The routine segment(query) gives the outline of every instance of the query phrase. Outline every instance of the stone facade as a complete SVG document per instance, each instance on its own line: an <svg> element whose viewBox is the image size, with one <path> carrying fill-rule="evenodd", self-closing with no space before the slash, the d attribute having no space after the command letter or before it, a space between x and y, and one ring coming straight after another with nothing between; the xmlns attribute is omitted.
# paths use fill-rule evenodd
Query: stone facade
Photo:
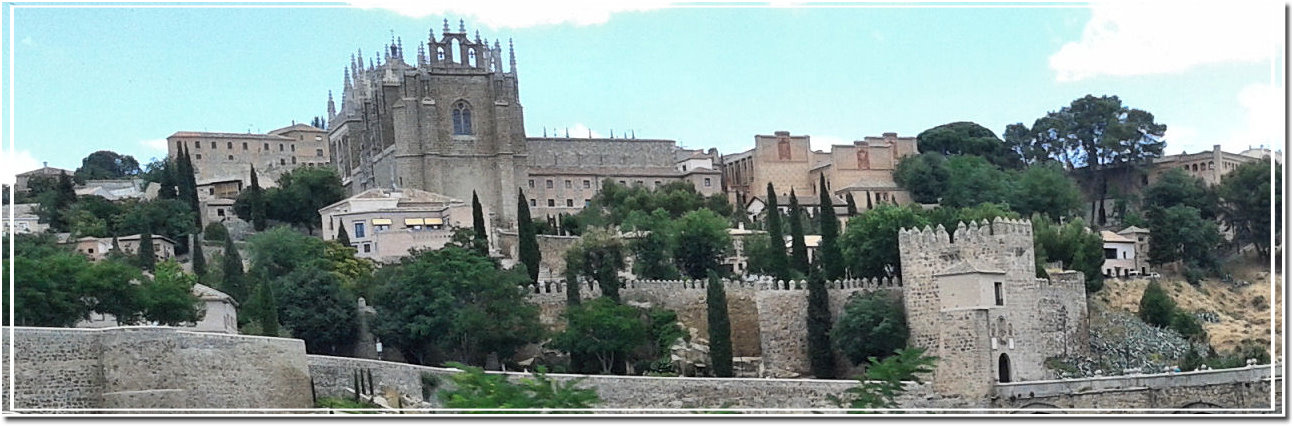
<svg viewBox="0 0 1294 426"><path fill-rule="evenodd" d="M1208 187L1220 184L1222 176L1232 171L1245 163L1264 160L1261 156L1254 156L1231 153L1222 151L1220 145L1214 145L1212 150L1191 154L1183 153L1176 155L1165 155L1154 159L1152 169L1149 175L1149 182L1153 183L1164 173L1171 169L1178 168L1186 171L1188 175L1202 179Z"/></svg>
<svg viewBox="0 0 1294 426"><path fill-rule="evenodd" d="M256 167L259 186L263 187L275 187L277 178L286 172L298 167L327 165L330 161L329 150L325 131L305 124L294 124L287 127L273 130L266 134L180 131L167 137L169 158L175 158L181 146L186 148L194 165L196 182L203 183L218 181L239 180L240 188L250 186L250 172L252 165Z"/></svg>
<svg viewBox="0 0 1294 426"><path fill-rule="evenodd" d="M151 409L197 409L201 408L266 409L308 408L313 405L308 391L311 381L301 340L190 332L164 327L120 327L92 330L15 327L13 337L15 397L12 408L20 412L36 410L70 413L141 412ZM7 387L9 370L8 365L3 370L3 382ZM8 347L10 335L6 331L3 343Z"/></svg>
<svg viewBox="0 0 1294 426"><path fill-rule="evenodd" d="M974 397L983 395L994 382L1048 379L1044 361L1050 357L1085 354L1088 346L1086 296L1081 273L1070 271L1053 273L1050 279L1035 279L1032 227L1028 221L996 219L991 223L960 224L951 237L941 225L933 229L899 231L899 242L903 281L903 298L910 331L909 346L926 348L929 354L938 357L934 387L943 393Z"/></svg>

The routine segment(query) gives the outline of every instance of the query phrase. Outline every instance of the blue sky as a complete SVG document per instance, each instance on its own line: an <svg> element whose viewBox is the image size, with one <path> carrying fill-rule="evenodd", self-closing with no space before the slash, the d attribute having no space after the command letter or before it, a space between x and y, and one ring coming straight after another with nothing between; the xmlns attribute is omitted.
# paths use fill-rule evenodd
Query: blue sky
<svg viewBox="0 0 1294 426"><path fill-rule="evenodd" d="M913 136L927 128L954 121L974 121L1000 134L1007 124L1031 121L1086 94L1121 96L1126 105L1150 111L1169 128L1169 153L1210 149L1215 143L1235 152L1253 145L1284 145L1284 83L1271 77L1284 74L1283 10L1279 3L1252 1L1242 7L1179 3L1081 4L1059 7L959 5L863 4L815 7L783 2L757 7L682 7L649 0L610 4L582 1L500 4L495 0L417 4L364 0L359 7L150 7L5 7L3 36L5 105L14 115L3 114L5 158L0 166L9 174L48 164L73 170L91 151L107 149L134 156L142 162L165 155L162 140L175 131L264 132L325 114L328 90L338 92L351 54L361 48L370 59L394 35L401 38L410 62L431 28L439 35L444 17L456 28L460 19L487 39L514 39L528 135L541 136L545 128L599 136L633 130L639 138L671 138L690 148L715 147L726 153L750 148L754 135L782 130L811 135L817 148L889 132Z"/></svg>

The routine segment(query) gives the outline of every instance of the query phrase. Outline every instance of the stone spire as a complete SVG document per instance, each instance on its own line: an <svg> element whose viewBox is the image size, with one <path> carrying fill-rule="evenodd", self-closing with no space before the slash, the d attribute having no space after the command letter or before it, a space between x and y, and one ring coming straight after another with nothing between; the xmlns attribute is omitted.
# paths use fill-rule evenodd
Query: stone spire
<svg viewBox="0 0 1294 426"><path fill-rule="evenodd" d="M461 18L460 20L459 33L463 34L467 34L466 33L464 22Z"/></svg>
<svg viewBox="0 0 1294 426"><path fill-rule="evenodd" d="M509 72L516 74L516 62L514 49L513 45L513 41L510 37L509 42L509 65L510 63Z"/></svg>
<svg viewBox="0 0 1294 426"><path fill-rule="evenodd" d="M478 45L479 44L481 43L481 39L480 35L479 30L476 30L475 33L475 41Z"/></svg>
<svg viewBox="0 0 1294 426"><path fill-rule="evenodd" d="M332 92L330 89L328 92L328 100L327 104L328 118L330 122L336 114L335 104L333 98Z"/></svg>
<svg viewBox="0 0 1294 426"><path fill-rule="evenodd" d="M443 26L442 35L447 34L449 31L449 27L447 18L443 20Z"/></svg>
<svg viewBox="0 0 1294 426"><path fill-rule="evenodd" d="M402 43L402 39L399 37L396 38L397 53L397 57L399 57L403 62L403 56L404 56Z"/></svg>
<svg viewBox="0 0 1294 426"><path fill-rule="evenodd" d="M419 42L417 55L418 66L421 66L427 63L426 58L424 45Z"/></svg>
<svg viewBox="0 0 1294 426"><path fill-rule="evenodd" d="M350 69L344 69L344 89L350 89L352 86L351 76L350 73Z"/></svg>

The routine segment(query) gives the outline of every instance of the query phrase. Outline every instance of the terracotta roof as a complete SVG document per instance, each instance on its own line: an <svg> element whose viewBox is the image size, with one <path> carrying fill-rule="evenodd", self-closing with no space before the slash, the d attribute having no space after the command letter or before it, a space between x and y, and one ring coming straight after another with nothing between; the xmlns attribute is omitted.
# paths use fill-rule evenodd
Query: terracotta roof
<svg viewBox="0 0 1294 426"><path fill-rule="evenodd" d="M1130 226L1126 228L1117 232L1117 234L1144 233L1148 233L1151 232L1147 229L1135 226Z"/></svg>
<svg viewBox="0 0 1294 426"><path fill-rule="evenodd" d="M993 274L1006 274L1001 270L989 267L967 260L961 260L961 261L946 269L942 272L933 275L936 276L941 276L958 275L974 273Z"/></svg>
<svg viewBox="0 0 1294 426"><path fill-rule="evenodd" d="M197 296L202 300L226 301L237 306L237 302L230 296L211 287L197 283L195 283L191 289L191 293Z"/></svg>
<svg viewBox="0 0 1294 426"><path fill-rule="evenodd" d="M1127 237L1108 231L1101 231L1100 233L1102 238L1104 242L1125 243L1131 243L1136 241Z"/></svg>
<svg viewBox="0 0 1294 426"><path fill-rule="evenodd" d="M75 172L69 170L52 167L42 167L40 168L15 175L18 176L24 176L47 175L58 175L62 173L66 173L70 176Z"/></svg>

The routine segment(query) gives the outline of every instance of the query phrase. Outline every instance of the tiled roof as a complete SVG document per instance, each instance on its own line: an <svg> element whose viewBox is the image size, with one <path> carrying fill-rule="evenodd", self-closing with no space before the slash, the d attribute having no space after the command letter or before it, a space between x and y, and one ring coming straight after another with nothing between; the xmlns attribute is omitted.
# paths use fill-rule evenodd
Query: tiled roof
<svg viewBox="0 0 1294 426"><path fill-rule="evenodd" d="M1104 242L1127 243L1131 243L1136 241L1126 237L1109 231L1101 231L1100 234Z"/></svg>

